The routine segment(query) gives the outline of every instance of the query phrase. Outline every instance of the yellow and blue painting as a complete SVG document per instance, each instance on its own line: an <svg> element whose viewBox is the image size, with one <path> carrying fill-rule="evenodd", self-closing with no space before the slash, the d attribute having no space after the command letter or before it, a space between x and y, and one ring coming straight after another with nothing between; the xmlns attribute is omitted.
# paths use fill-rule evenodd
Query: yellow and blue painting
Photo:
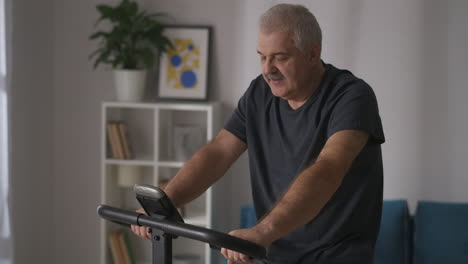
<svg viewBox="0 0 468 264"><path fill-rule="evenodd" d="M175 39L173 42L174 48L167 51L169 62L166 66L167 68L167 76L166 78L167 84L176 89L192 89L196 88L199 82L200 62L200 48L190 39Z"/></svg>

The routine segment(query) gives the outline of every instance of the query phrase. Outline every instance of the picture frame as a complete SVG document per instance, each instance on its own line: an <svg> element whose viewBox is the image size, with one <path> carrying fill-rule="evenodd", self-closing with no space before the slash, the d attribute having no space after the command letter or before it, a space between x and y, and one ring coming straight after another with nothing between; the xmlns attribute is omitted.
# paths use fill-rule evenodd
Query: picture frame
<svg viewBox="0 0 468 264"><path fill-rule="evenodd" d="M201 127L197 125L178 124L174 126L173 135L173 145L172 145L174 157L173 158L177 161L186 161L204 144L203 137L203 132Z"/></svg>
<svg viewBox="0 0 468 264"><path fill-rule="evenodd" d="M166 26L164 30L164 35L171 40L175 49L169 49L165 52L161 54L159 66L158 94L158 98L163 99L207 100L208 71L210 43L211 27L207 26Z"/></svg>

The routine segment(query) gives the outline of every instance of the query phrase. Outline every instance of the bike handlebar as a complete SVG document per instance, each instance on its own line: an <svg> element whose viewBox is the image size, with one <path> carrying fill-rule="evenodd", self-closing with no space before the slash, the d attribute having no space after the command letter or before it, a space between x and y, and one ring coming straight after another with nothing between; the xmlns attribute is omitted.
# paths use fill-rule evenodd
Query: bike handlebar
<svg viewBox="0 0 468 264"><path fill-rule="evenodd" d="M238 252L257 259L264 259L266 256L266 249L252 242L235 237L218 231L184 223L171 221L147 216L143 214L118 208L113 207L106 205L100 205L97 209L98 216L111 221L126 224L144 226L160 230L168 234L178 236L184 237L204 242L210 244L211 247L216 249L225 248Z"/></svg>

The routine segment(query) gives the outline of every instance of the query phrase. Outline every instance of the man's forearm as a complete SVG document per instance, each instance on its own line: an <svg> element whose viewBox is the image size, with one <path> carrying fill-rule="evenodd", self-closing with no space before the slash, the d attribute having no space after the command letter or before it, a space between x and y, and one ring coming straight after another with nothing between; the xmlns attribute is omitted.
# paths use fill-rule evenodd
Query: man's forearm
<svg viewBox="0 0 468 264"><path fill-rule="evenodd" d="M328 201L336 191L340 185L343 177L348 168L341 168L337 167L331 162L323 160L316 162L310 167L303 171L295 180L288 190L269 213L263 218L260 221L256 228L268 237L267 239L273 242L291 232L315 218Z"/></svg>
<svg viewBox="0 0 468 264"><path fill-rule="evenodd" d="M177 207L181 206L196 198L200 195L223 175L226 171L228 167L220 162L217 162L216 158L218 155L216 149L208 144L195 153L191 159L187 161L183 167L169 183L165 189L165 191L172 201Z"/></svg>
<svg viewBox="0 0 468 264"><path fill-rule="evenodd" d="M196 152L177 174L169 183L165 189L165 191L175 205L178 207L182 206L196 198L202 194L208 188L226 173L226 172L233 163L245 150L246 146L231 134L225 131L221 131L213 142L206 145Z"/></svg>
<svg viewBox="0 0 468 264"><path fill-rule="evenodd" d="M327 142L318 157L316 161L303 171L294 181L287 191L268 214L263 218L255 228L260 232L265 235L266 239L272 242L282 237L315 218L340 186L343 178L352 165L354 160L366 144L368 139L368 133L361 131L348 130L335 133Z"/></svg>

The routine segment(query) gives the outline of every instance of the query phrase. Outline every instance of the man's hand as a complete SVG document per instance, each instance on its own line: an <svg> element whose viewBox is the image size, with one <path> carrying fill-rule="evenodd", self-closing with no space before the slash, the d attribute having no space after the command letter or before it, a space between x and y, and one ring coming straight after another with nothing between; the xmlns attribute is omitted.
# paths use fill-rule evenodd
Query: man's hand
<svg viewBox="0 0 468 264"><path fill-rule="evenodd" d="M229 232L229 236L230 235L249 241L264 247L265 248L269 247L273 241L267 237L265 232L260 231L257 226L249 229L240 229ZM228 260L227 264L240 263L251 264L253 263L252 259L248 256L228 249L222 248L220 253Z"/></svg>
<svg viewBox="0 0 468 264"><path fill-rule="evenodd" d="M131 228L133 232L134 233L142 238L150 239L151 241L151 236L148 232L148 227L133 225L131 225ZM148 215L147 214L142 207L140 210L139 208L136 212L146 215Z"/></svg>

